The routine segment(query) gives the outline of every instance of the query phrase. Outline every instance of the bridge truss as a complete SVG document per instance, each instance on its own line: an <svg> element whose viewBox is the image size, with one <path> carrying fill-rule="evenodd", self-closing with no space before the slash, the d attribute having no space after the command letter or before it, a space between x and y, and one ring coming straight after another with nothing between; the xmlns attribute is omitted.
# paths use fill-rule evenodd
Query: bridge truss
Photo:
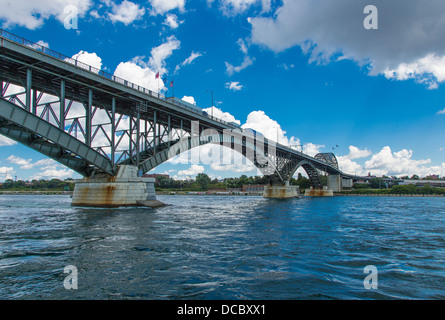
<svg viewBox="0 0 445 320"><path fill-rule="evenodd" d="M321 188L320 172L331 174L341 174L335 156L331 154L320 154L314 157L265 139L255 139L235 125L208 115L200 109L174 100L95 68L4 31L0 29L0 133L57 161L86 177L100 172L114 177L120 164L137 165L141 174L147 172L184 151L207 144L216 144L235 150L245 156L268 177L271 183L283 183L290 180L298 168L303 168L307 173L314 187ZM210 129L213 134L206 134Z"/></svg>

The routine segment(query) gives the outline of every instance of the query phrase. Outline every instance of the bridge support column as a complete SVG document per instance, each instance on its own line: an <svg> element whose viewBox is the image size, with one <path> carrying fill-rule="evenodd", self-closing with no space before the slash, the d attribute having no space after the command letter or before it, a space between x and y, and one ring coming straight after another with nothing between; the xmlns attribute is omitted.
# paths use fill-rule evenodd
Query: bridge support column
<svg viewBox="0 0 445 320"><path fill-rule="evenodd" d="M319 188L315 188L311 187L310 189L306 189L305 194L305 196L320 197L329 197L333 196L333 192L332 190L327 188L328 187Z"/></svg>
<svg viewBox="0 0 445 320"><path fill-rule="evenodd" d="M72 200L72 206L93 207L111 207L140 206L155 207L165 205L157 200L154 186L155 178L145 178L137 176L138 167L132 166L120 166L117 175L113 177L105 175L98 175L77 180L75 180L75 187Z"/></svg>
<svg viewBox="0 0 445 320"><path fill-rule="evenodd" d="M299 187L297 186L291 186L288 181L283 185L269 185L264 187L263 197L266 198L278 198L282 199L287 198L293 198L298 197L300 196Z"/></svg>
<svg viewBox="0 0 445 320"><path fill-rule="evenodd" d="M328 189L330 189L334 192L341 192L342 190L342 179L341 175L329 175L328 178L327 182L328 186Z"/></svg>

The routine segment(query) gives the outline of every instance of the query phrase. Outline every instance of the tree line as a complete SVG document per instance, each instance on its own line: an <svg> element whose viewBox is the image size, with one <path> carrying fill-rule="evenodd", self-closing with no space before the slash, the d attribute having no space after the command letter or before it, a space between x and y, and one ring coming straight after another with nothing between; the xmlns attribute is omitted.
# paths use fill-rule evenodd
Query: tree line
<svg viewBox="0 0 445 320"><path fill-rule="evenodd" d="M44 180L45 179L28 181L7 179L6 181L0 184L0 190L11 191L74 191L74 184L73 179L68 179L62 180L58 179Z"/></svg>

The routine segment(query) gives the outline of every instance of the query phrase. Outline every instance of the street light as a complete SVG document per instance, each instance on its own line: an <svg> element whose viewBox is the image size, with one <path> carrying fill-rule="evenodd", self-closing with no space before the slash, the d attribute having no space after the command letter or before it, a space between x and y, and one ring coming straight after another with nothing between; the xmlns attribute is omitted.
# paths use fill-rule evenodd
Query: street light
<svg viewBox="0 0 445 320"><path fill-rule="evenodd" d="M213 90L206 90L206 92L211 92L212 99L211 110L211 114L213 118L213 107L214 103L213 94Z"/></svg>
<svg viewBox="0 0 445 320"><path fill-rule="evenodd" d="M86 53L86 51L82 51L82 49L80 53L79 53L75 59L75 66L77 66L77 64L78 60L81 55Z"/></svg>

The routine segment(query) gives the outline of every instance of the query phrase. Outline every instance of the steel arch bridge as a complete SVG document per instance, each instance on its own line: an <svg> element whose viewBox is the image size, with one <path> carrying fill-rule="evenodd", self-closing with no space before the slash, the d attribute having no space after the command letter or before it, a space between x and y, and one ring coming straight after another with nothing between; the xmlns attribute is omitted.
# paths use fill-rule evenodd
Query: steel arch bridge
<svg viewBox="0 0 445 320"><path fill-rule="evenodd" d="M320 173L348 176L339 170L336 155L320 153L313 157L265 138L255 131L242 130L239 126L208 115L200 109L181 100L169 98L142 87L4 31L0 29L0 133L57 161L87 178L99 172L115 177L118 166L125 164L136 166L142 175L182 152L207 144L215 144L232 149L246 157L274 184L284 183L290 180L298 168L304 168L314 188L322 188Z"/></svg>

